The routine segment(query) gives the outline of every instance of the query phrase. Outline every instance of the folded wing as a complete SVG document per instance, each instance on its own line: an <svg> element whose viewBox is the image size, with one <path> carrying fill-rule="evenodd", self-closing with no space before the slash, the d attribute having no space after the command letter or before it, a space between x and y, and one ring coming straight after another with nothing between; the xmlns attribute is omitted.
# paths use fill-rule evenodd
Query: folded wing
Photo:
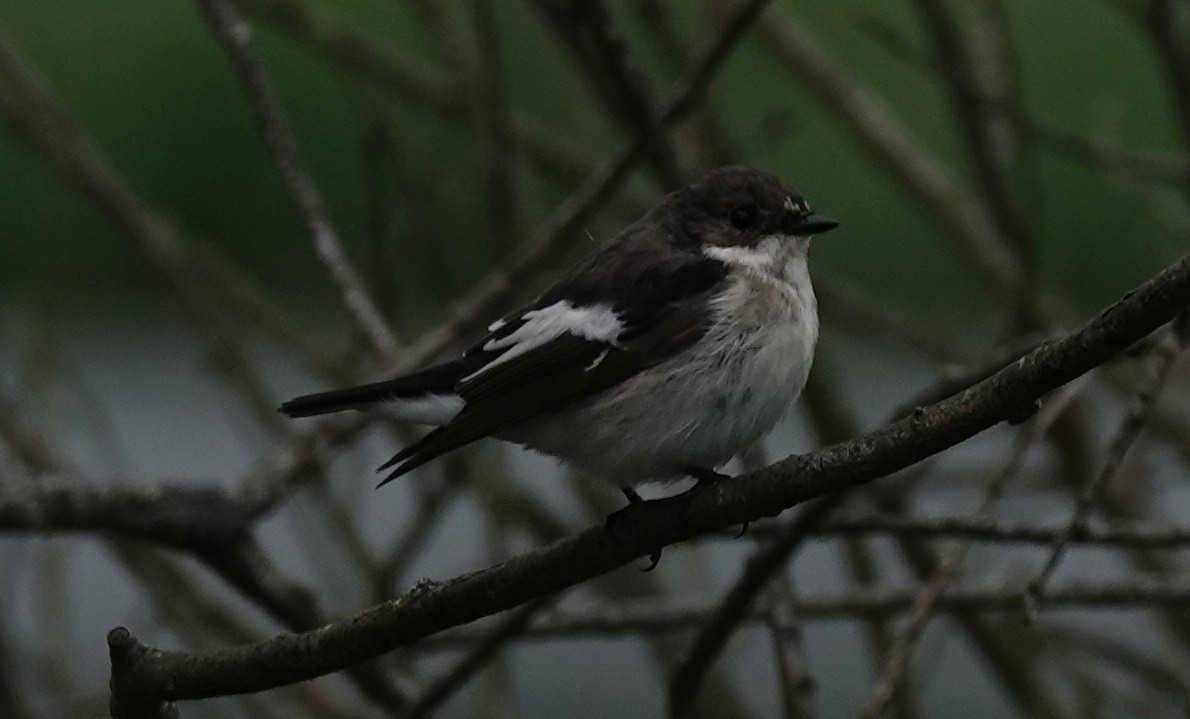
<svg viewBox="0 0 1190 719"><path fill-rule="evenodd" d="M707 298L722 286L727 271L717 261L690 253L671 263L667 272L647 273L648 267L625 267L621 273L586 274L583 267L545 293L535 304L492 325L489 334L464 354L466 369L455 388L465 405L451 421L391 458L380 470L391 469L381 485L445 453L483 437L497 434L607 389L683 351L704 335L708 326ZM638 281L647 277L647 287L625 287L626 281Z"/></svg>

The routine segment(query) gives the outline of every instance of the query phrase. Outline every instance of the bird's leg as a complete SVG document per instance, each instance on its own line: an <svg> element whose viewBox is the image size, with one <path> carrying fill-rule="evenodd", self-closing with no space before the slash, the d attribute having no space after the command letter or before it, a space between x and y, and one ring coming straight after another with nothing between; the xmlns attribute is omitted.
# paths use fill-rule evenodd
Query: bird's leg
<svg viewBox="0 0 1190 719"><path fill-rule="evenodd" d="M712 468L692 466L686 469L686 473L696 480L696 484L689 491L697 491L711 486L721 481L732 478L730 476L716 471ZM749 527L749 522L744 522L736 538L744 537Z"/></svg>
<svg viewBox="0 0 1190 719"><path fill-rule="evenodd" d="M644 501L637 491L632 486L622 486L621 490L628 501L630 506L636 504L642 503ZM641 571L649 572L655 569L661 558L662 550L658 549L650 555L650 565Z"/></svg>
<svg viewBox="0 0 1190 719"><path fill-rule="evenodd" d="M630 505L640 503L644 501L637 491L632 486L623 486L620 488Z"/></svg>
<svg viewBox="0 0 1190 719"><path fill-rule="evenodd" d="M730 479L730 476L716 471L712 468L692 466L685 469L687 475L696 479L697 482L696 487L706 487L723 480Z"/></svg>
<svg viewBox="0 0 1190 719"><path fill-rule="evenodd" d="M641 504L645 501L633 487L629 486L623 486L620 488L628 502L628 506L614 512L607 517L606 526L609 530L613 530L615 524L623 514L629 511L635 506ZM650 555L650 565L641 571L651 571L657 567L661 557L662 551L658 549Z"/></svg>

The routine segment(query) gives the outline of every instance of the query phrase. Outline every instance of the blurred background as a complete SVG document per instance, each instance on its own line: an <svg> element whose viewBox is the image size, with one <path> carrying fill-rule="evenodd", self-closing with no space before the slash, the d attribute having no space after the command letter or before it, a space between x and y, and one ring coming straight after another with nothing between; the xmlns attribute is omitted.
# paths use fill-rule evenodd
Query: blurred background
<svg viewBox="0 0 1190 719"><path fill-rule="evenodd" d="M964 386L1046 336L1072 327L1184 253L1190 230L1190 6L1173 0L899 0L526 2L236 0L335 236L319 252L257 127L248 95L200 3L0 3L0 529L0 716L95 716L106 709L106 630L122 624L155 647L215 648L317 625L408 591L420 578L448 579L582 529L621 505L619 491L520 450L483 442L376 493L373 469L415 430L357 419L287 422L272 409L291 396L415 367L468 343L482 326L617 232L676 185L718 165L745 162L781 175L842 226L812 248L824 333L811 384L797 410L731 472L845 438ZM684 710L722 716L1186 716L1190 627L1185 618L1188 417L1180 332L1173 328L1053 397L1023 425L1002 428L851 497L765 587ZM185 716L664 716L694 642L747 563L790 519L784 515L735 542L729 535L670 550L652 575L630 567L570 592L503 641L475 674L454 672L478 645L484 624L301 687L182 705ZM252 507L237 538L256 563L241 572L186 532L171 538L135 518L175 499L172 488L213 490L233 507ZM931 581L971 600L939 603L918 638L906 608ZM1040 615L1031 624L1013 600L1040 581ZM1049 577L1044 567L1065 539L1077 540ZM343 297L358 278L365 312Z"/></svg>

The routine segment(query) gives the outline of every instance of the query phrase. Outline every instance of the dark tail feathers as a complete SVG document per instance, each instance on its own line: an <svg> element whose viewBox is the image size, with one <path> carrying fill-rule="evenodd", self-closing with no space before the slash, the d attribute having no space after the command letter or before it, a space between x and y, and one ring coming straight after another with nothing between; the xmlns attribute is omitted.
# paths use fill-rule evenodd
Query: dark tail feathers
<svg viewBox="0 0 1190 719"><path fill-rule="evenodd" d="M463 373L463 360L456 360L451 362L435 366L414 374L380 382L297 397L282 404L278 410L292 418L312 416L364 407L379 402L404 397L416 397L424 394L451 393Z"/></svg>

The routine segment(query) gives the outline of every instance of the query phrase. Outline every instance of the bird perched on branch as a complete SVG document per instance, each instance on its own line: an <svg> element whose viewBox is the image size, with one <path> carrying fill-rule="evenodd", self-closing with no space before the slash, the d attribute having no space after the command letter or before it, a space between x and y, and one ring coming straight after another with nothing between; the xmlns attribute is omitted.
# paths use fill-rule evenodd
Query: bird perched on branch
<svg viewBox="0 0 1190 719"><path fill-rule="evenodd" d="M488 325L488 333L457 358L414 374L361 386L298 397L280 406L292 418L354 409L370 411L437 428L384 463L384 484L451 450L488 436L513 442L565 460L619 485L631 501L640 500L632 485L692 476L702 482L718 478L715 469L768 432L802 390L810 368L818 334L817 306L806 264L811 236L835 228L838 222L812 211L800 194L777 177L745 166L716 169L694 185L675 191L533 301Z"/></svg>

